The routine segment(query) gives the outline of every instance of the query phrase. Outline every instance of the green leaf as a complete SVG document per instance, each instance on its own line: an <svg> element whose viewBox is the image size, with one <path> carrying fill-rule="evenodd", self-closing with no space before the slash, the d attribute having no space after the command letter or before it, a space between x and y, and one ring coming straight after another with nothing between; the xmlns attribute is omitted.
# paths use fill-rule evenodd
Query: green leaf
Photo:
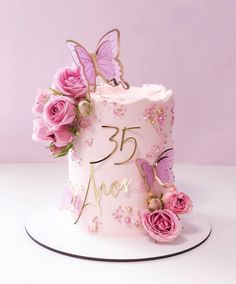
<svg viewBox="0 0 236 284"><path fill-rule="evenodd" d="M90 103L92 102L89 96L87 96L83 99L86 101Z"/></svg>
<svg viewBox="0 0 236 284"><path fill-rule="evenodd" d="M54 158L57 158L62 157L67 155L69 151L73 146L73 142L69 144L59 153L51 156Z"/></svg>
<svg viewBox="0 0 236 284"><path fill-rule="evenodd" d="M69 127L69 131L75 136L77 136L79 132L78 131L75 127Z"/></svg>
<svg viewBox="0 0 236 284"><path fill-rule="evenodd" d="M53 93L55 95L63 96L63 94L59 91L55 89L51 88L49 88Z"/></svg>

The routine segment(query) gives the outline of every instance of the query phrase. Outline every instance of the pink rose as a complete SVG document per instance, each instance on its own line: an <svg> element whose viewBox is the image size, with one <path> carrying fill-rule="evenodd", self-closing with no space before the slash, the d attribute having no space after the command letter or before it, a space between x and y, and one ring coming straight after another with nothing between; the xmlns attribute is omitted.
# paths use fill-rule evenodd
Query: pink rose
<svg viewBox="0 0 236 284"><path fill-rule="evenodd" d="M58 90L63 94L70 97L75 98L73 99L84 98L86 95L86 87L84 82L82 79L81 75L80 70L78 67L72 68L67 67L65 68L59 69L54 76L53 84L53 88L57 89Z"/></svg>
<svg viewBox="0 0 236 284"><path fill-rule="evenodd" d="M33 124L33 132L32 139L38 142L51 141L52 141L50 137L48 136L50 132L48 128L43 121L41 117L34 119Z"/></svg>
<svg viewBox="0 0 236 284"><path fill-rule="evenodd" d="M62 126L57 129L53 131L50 131L50 132L49 136L56 147L63 147L69 144L73 141L74 137L70 130L68 126Z"/></svg>
<svg viewBox="0 0 236 284"><path fill-rule="evenodd" d="M159 242L170 242L174 240L179 234L182 228L181 223L177 216L172 212L171 211L166 209L161 209L163 210L158 210L150 212L148 210L143 212L142 217L142 223L144 228L149 235L155 240Z"/></svg>
<svg viewBox="0 0 236 284"><path fill-rule="evenodd" d="M33 134L32 138L36 141L47 141L52 142L55 146L56 147L63 147L67 145L73 141L74 137L70 130L68 126L61 126L55 130L51 130L46 126L44 122L41 118L38 118L34 120L34 127Z"/></svg>
<svg viewBox="0 0 236 284"><path fill-rule="evenodd" d="M46 125L50 128L60 127L59 126L71 124L75 118L76 114L76 110L72 100L66 97L58 95L55 95L51 96L49 101L46 103L44 107L42 116L44 120Z"/></svg>
<svg viewBox="0 0 236 284"><path fill-rule="evenodd" d="M32 108L32 112L37 115L41 115L43 111L45 105L49 98L51 94L48 92L50 91L39 89L37 92L36 98L34 104Z"/></svg>
<svg viewBox="0 0 236 284"><path fill-rule="evenodd" d="M171 210L173 213L177 214L190 213L192 209L192 202L189 196L182 192L168 192L163 195L162 200L164 204L164 208L167 209Z"/></svg>

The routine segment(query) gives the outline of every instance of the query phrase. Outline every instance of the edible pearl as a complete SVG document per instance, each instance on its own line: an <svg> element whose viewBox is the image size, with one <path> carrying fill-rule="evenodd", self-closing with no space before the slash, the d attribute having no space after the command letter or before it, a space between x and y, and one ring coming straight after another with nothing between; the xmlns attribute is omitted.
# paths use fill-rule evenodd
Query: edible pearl
<svg viewBox="0 0 236 284"><path fill-rule="evenodd" d="M132 207L128 207L127 210L130 214L132 211Z"/></svg>

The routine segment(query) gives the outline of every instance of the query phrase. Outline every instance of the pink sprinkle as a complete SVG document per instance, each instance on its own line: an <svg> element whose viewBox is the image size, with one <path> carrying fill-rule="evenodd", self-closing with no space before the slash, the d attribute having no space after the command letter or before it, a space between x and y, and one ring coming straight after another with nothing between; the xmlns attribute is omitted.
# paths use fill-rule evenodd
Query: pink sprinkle
<svg viewBox="0 0 236 284"><path fill-rule="evenodd" d="M159 123L162 123L164 118L162 117L164 116L159 116L158 119Z"/></svg>
<svg viewBox="0 0 236 284"><path fill-rule="evenodd" d="M130 217L125 217L124 220L126 224L130 224L131 220Z"/></svg>

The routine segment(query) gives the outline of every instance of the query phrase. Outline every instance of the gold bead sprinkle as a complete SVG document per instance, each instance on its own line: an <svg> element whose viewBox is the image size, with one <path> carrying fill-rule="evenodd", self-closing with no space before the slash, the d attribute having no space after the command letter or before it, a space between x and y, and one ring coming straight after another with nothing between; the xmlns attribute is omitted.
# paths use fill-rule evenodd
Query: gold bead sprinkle
<svg viewBox="0 0 236 284"><path fill-rule="evenodd" d="M127 209L128 213L131 213L132 211L132 207L128 207Z"/></svg>

